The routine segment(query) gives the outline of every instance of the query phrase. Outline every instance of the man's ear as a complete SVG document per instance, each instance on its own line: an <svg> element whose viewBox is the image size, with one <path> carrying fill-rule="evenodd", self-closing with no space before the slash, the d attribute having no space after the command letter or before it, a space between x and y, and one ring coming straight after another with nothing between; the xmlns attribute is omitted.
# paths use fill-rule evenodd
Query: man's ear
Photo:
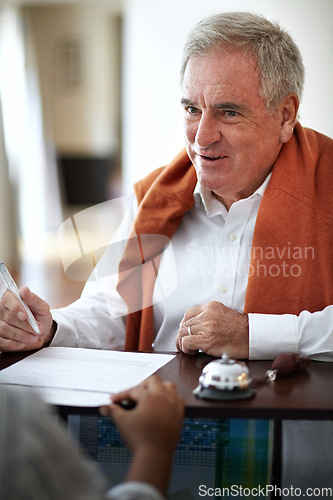
<svg viewBox="0 0 333 500"><path fill-rule="evenodd" d="M282 116L281 125L281 142L284 143L288 142L292 135L294 127L297 121L297 114L299 106L299 99L297 95L293 93L288 95L281 103L280 108L281 118Z"/></svg>

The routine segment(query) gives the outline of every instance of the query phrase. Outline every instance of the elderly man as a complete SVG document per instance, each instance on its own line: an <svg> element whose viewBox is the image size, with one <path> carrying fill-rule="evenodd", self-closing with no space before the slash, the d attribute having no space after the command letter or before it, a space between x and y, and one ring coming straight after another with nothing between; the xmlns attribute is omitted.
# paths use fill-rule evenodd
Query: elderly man
<svg viewBox="0 0 333 500"><path fill-rule="evenodd" d="M190 34L185 47L181 73L186 147L168 166L155 171L136 185L131 205L114 241L125 240L130 235L162 234L172 244L159 252L158 258L143 259L140 280L131 277L127 248L120 264L119 278L101 273L102 279L88 282L80 299L66 308L50 312L48 305L26 288L20 292L37 319L41 333L38 337L29 326L24 312L12 294L5 293L0 305L0 350L30 350L49 344L110 349L153 350L172 350L176 347L190 354L199 350L219 357L224 352L236 358L271 359L281 352L296 351L322 361L333 361L333 281L332 277L333 237L333 199L331 188L333 141L315 131L303 128L297 120L297 116L304 78L304 70L300 53L292 38L278 26L259 16L246 13L233 13L213 16L200 22ZM98 265L103 268L112 257L112 242Z"/></svg>

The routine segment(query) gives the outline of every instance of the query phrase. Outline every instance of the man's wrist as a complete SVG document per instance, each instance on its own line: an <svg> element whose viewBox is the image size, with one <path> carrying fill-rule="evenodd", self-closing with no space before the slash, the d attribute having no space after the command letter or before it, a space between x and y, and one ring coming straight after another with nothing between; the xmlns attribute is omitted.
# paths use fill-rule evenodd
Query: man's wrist
<svg viewBox="0 0 333 500"><path fill-rule="evenodd" d="M250 358L249 357L249 319L247 314L243 314L244 318L244 336L246 351L246 359Z"/></svg>
<svg viewBox="0 0 333 500"><path fill-rule="evenodd" d="M48 347L51 343L57 330L58 324L53 320L49 333L46 338L44 345L44 347Z"/></svg>
<svg viewBox="0 0 333 500"><path fill-rule="evenodd" d="M249 359L273 359L279 354L283 352L297 352L299 349L299 342L298 319L297 315L285 314L280 315L274 314L267 314L249 313Z"/></svg>

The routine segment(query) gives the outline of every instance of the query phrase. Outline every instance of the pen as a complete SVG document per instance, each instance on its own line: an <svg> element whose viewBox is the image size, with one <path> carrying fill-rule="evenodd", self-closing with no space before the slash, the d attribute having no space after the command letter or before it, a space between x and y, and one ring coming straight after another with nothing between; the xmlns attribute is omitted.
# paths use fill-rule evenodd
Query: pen
<svg viewBox="0 0 333 500"><path fill-rule="evenodd" d="M116 404L117 404L126 410L130 410L135 408L136 406L136 402L131 399L123 399L121 400L116 402Z"/></svg>
<svg viewBox="0 0 333 500"><path fill-rule="evenodd" d="M23 306L27 314L27 319L30 325L33 329L36 334L41 334L37 323L30 309L21 298L19 290L15 282L4 263L0 261L0 273L7 288L14 293Z"/></svg>

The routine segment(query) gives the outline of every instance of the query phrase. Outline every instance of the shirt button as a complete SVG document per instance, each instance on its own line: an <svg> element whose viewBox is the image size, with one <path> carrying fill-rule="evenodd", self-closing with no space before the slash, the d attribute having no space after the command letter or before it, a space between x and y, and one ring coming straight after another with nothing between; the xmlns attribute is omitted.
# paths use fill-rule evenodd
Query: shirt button
<svg viewBox="0 0 333 500"><path fill-rule="evenodd" d="M228 288L225 286L224 286L220 287L220 289L221 293L225 293L224 294L228 292Z"/></svg>
<svg viewBox="0 0 333 500"><path fill-rule="evenodd" d="M231 241L235 241L237 238L237 234L233 233L231 233L229 234L229 238Z"/></svg>

